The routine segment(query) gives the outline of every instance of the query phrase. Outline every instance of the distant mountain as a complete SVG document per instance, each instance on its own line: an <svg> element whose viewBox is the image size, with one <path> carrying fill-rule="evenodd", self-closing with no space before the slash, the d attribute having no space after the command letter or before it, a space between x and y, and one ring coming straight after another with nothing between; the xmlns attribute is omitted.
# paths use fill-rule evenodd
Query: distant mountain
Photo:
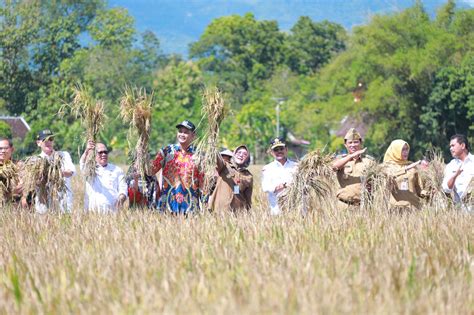
<svg viewBox="0 0 474 315"><path fill-rule="evenodd" d="M148 30L154 31L160 39L163 50L167 53L177 53L187 56L188 44L197 40L209 23L215 18L235 14L242 15L248 12L253 13L258 20L277 20L281 30L289 30L301 15L309 16L316 21L328 20L339 23L349 30L354 26L367 23L374 14L385 14L398 11L413 5L415 0L226 0L109 0L109 7L122 7L127 8L131 15L135 18L137 29L141 32ZM434 15L437 8L446 3L446 0L431 0L422 2L430 15ZM474 0L458 1L458 7L474 7Z"/></svg>

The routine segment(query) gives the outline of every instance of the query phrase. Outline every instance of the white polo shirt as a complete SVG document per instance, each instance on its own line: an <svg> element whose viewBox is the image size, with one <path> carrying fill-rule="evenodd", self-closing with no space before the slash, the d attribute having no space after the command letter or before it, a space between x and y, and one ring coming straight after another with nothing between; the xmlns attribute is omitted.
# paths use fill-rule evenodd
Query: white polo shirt
<svg viewBox="0 0 474 315"><path fill-rule="evenodd" d="M85 211L95 211L103 213L114 212L118 210L115 206L120 194L127 196L127 186L124 172L118 167L110 163L109 163L104 167L97 165L97 175L94 179L93 183L86 181L84 204ZM84 163L80 163L81 172L84 172Z"/></svg>
<svg viewBox="0 0 474 315"><path fill-rule="evenodd" d="M280 211L278 204L278 194L274 192L276 187L281 184L285 183L289 184L292 182L293 176L296 171L297 167L297 163L288 159L283 165L276 160L264 166L262 170L262 190L268 194L268 199L270 204L271 210L271 215L278 215Z"/></svg>
<svg viewBox="0 0 474 315"><path fill-rule="evenodd" d="M467 189L470 182L474 176L474 154L469 153L464 162L456 158L450 161L450 163L446 165L444 175L443 184L443 188L445 192L449 193L455 191L454 198L456 203L460 203ZM463 170L457 178L456 178L453 189L449 189L447 183L450 178L454 175L461 165L463 165Z"/></svg>

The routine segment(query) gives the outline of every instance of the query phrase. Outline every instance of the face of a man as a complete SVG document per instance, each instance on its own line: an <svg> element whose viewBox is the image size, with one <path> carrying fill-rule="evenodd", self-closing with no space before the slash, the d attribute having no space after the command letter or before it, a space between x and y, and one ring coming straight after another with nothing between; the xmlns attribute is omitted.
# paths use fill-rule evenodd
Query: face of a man
<svg viewBox="0 0 474 315"><path fill-rule="evenodd" d="M362 149L362 144L361 140L357 139L358 140L345 140L345 142L344 144L347 150L348 154L351 154Z"/></svg>
<svg viewBox="0 0 474 315"><path fill-rule="evenodd" d="M103 144L101 143L97 143L96 148L96 160L97 164L103 167L105 167L108 163L108 151L107 147Z"/></svg>
<svg viewBox="0 0 474 315"><path fill-rule="evenodd" d="M405 144L402 149L401 154L402 161L403 160L408 160L409 152L410 149L409 149L408 145Z"/></svg>
<svg viewBox="0 0 474 315"><path fill-rule="evenodd" d="M272 150L272 155L275 159L276 160L280 162L285 162L287 158L288 153L288 149L285 147L281 146L273 149Z"/></svg>
<svg viewBox="0 0 474 315"><path fill-rule="evenodd" d="M2 164L7 161L11 160L12 154L14 150L12 146L11 147L8 140L1 140L0 143L0 163L2 163Z"/></svg>
<svg viewBox="0 0 474 315"><path fill-rule="evenodd" d="M50 155L54 152L54 137L49 137L43 140L38 140L37 143L38 147L40 147L43 153L44 153L49 156Z"/></svg>
<svg viewBox="0 0 474 315"><path fill-rule="evenodd" d="M464 143L462 144L458 143L457 139L452 139L450 142L450 151L453 157L456 158L460 158L463 153L465 149L465 145Z"/></svg>
<svg viewBox="0 0 474 315"><path fill-rule="evenodd" d="M194 139L195 134L190 130L184 127L180 127L178 130L177 135L177 139L182 148L188 148L191 143Z"/></svg>

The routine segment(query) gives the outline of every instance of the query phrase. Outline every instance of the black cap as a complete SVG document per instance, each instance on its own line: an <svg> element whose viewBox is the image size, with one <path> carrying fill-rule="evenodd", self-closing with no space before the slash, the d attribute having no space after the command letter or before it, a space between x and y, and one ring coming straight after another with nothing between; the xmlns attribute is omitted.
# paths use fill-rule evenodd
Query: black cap
<svg viewBox="0 0 474 315"><path fill-rule="evenodd" d="M41 140L42 141L48 138L54 137L54 135L49 129L45 129L40 131L37 136L37 140Z"/></svg>
<svg viewBox="0 0 474 315"><path fill-rule="evenodd" d="M176 125L176 128L184 127L185 128L192 131L193 132L194 132L196 128L194 124L190 121L189 120L185 120L180 123L181 124Z"/></svg>
<svg viewBox="0 0 474 315"><path fill-rule="evenodd" d="M271 142L271 144L270 142L271 148L272 150L277 147L286 147L286 144L282 138L274 138Z"/></svg>

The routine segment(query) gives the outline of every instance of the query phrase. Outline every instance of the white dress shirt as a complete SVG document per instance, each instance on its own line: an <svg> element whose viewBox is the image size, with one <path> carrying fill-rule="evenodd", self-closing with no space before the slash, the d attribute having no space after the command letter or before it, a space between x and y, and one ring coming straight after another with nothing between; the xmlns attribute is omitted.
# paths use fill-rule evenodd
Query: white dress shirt
<svg viewBox="0 0 474 315"><path fill-rule="evenodd" d="M92 184L88 181L86 181L84 204L85 211L95 211L104 213L117 211L116 205L120 194L127 196L127 186L124 172L118 167L110 163L109 163L104 167L98 165L96 169L96 176ZM80 168L83 173L84 170L84 164L80 163Z"/></svg>
<svg viewBox="0 0 474 315"><path fill-rule="evenodd" d="M71 157L69 153L65 151L56 151L62 158L62 162L61 171L70 171L74 174L69 177L65 177L66 192L64 196L60 196L60 200L59 204L61 212L71 212L73 204L73 194L71 182L72 177L75 174L76 170L75 166L72 161ZM35 208L36 212L41 213L46 213L50 205L47 205L40 202L38 195L35 198ZM46 155L44 152L41 152L39 156L43 158L50 158L51 156ZM48 203L51 204L50 196L48 196Z"/></svg>
<svg viewBox="0 0 474 315"><path fill-rule="evenodd" d="M278 215L280 211L278 204L278 195L275 191L275 188L279 185L285 183L289 184L292 182L293 176L296 171L297 167L297 163L288 159L287 160L284 165L277 161L276 160L264 166L262 170L262 190L267 193L271 209L271 215Z"/></svg>
<svg viewBox="0 0 474 315"><path fill-rule="evenodd" d="M464 161L464 162L456 158L451 160L449 164L446 165L443 182L443 188L445 192L449 193L454 190L455 194L454 193L455 202L460 203L465 194L467 189L470 182L474 176L474 155L468 152L468 155ZM463 170L460 174L456 179L454 183L454 189L449 189L447 183L450 178L454 175L461 165Z"/></svg>

